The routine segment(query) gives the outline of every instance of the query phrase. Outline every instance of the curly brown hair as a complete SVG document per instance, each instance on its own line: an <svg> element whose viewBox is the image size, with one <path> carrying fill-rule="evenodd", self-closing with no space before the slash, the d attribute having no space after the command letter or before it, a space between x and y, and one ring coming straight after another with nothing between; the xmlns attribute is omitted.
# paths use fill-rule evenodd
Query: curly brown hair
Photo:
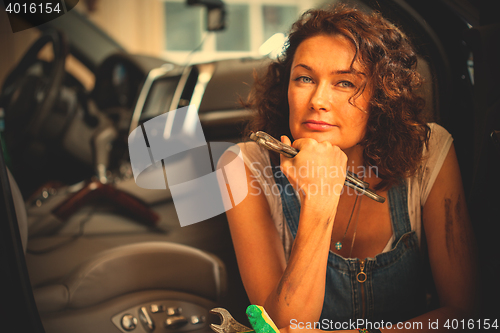
<svg viewBox="0 0 500 333"><path fill-rule="evenodd" d="M316 9L305 12L298 21L293 24L284 52L277 60L271 63L263 76L256 77L252 91L245 106L255 111L255 115L246 128L246 135L251 131L261 130L279 138L282 134L291 137L289 126L289 108L287 96L291 67L296 50L303 40L319 35L342 35L355 47L355 55L351 65L358 61L367 73L366 83L356 91L350 101L360 95L366 86L372 87L373 93L369 106L369 115L365 137L360 143L363 147L364 162L367 167L376 166L381 181L375 189L386 189L403 178L411 176L416 172L423 157L423 146L427 145L430 130L421 115L425 103L423 98L415 92L422 85L422 79L416 69L417 56L409 40L402 31L386 20L377 12L369 14L341 3L327 10ZM278 156L271 156L275 162Z"/></svg>

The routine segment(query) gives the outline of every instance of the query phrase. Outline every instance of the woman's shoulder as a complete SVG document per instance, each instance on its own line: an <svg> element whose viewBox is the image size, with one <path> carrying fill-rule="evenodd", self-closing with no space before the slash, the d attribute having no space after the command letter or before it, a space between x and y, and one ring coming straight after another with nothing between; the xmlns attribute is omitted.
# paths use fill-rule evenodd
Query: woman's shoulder
<svg viewBox="0 0 500 333"><path fill-rule="evenodd" d="M448 153L453 141L451 134L443 127L436 123L429 123L430 133L428 144L424 149L423 160L418 172L413 178L413 179L418 185L421 203L424 204L437 176Z"/></svg>
<svg viewBox="0 0 500 333"><path fill-rule="evenodd" d="M429 159L433 160L436 156L445 155L448 151L450 147L453 140L451 135L445 128L440 125L436 123L427 123L430 129L429 140L427 145L424 150L424 164L430 162Z"/></svg>
<svg viewBox="0 0 500 333"><path fill-rule="evenodd" d="M430 143L431 141L435 143L437 142L441 142L450 138L451 138L451 134L443 127L440 125L436 123L428 123L427 125L429 126L430 130L430 135L429 139Z"/></svg>

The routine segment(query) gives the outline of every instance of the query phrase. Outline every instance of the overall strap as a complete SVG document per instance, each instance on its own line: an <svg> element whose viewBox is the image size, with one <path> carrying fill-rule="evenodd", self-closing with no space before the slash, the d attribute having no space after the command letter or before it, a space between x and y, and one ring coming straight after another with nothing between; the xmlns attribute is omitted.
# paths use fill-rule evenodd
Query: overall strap
<svg viewBox="0 0 500 333"><path fill-rule="evenodd" d="M391 187L388 192L388 196L391 220L395 240L398 240L402 235L411 231L411 224L409 218L407 202L407 189L405 180L401 180L399 183ZM295 239L299 224L300 210L300 204L294 189L279 167L272 164L273 170L273 174L275 181L278 186L282 203L284 216L293 237Z"/></svg>
<svg viewBox="0 0 500 333"><path fill-rule="evenodd" d="M279 190L283 208L283 213L288 226L293 237L295 239L297 232L299 223L300 211L300 204L293 187L288 180L279 167L271 163L273 170L273 174L274 178Z"/></svg>
<svg viewBox="0 0 500 333"><path fill-rule="evenodd" d="M411 231L411 223L409 219L407 199L407 189L405 180L401 179L398 184L391 187L388 192L388 196L390 211L391 220L393 228L394 234L394 239L397 241L402 235Z"/></svg>

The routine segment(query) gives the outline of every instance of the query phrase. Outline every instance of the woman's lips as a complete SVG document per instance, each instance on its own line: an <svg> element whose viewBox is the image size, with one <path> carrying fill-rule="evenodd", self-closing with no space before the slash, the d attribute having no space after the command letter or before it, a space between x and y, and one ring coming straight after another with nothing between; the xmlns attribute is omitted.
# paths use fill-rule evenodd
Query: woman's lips
<svg viewBox="0 0 500 333"><path fill-rule="evenodd" d="M335 125L321 121L309 120L303 123L306 127L312 130L323 131L328 130L335 126Z"/></svg>

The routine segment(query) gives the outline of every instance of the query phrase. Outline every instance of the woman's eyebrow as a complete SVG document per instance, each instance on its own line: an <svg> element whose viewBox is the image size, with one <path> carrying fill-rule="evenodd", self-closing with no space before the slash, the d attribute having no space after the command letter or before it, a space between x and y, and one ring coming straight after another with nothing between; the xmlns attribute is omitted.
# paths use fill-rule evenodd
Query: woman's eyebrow
<svg viewBox="0 0 500 333"><path fill-rule="evenodd" d="M306 70L313 71L312 68L304 64L298 64L292 68L302 67L306 69Z"/></svg>
<svg viewBox="0 0 500 333"><path fill-rule="evenodd" d="M331 74L344 74L361 75L366 75L362 72L358 71L354 69L351 69L347 70L340 70L332 71Z"/></svg>
<svg viewBox="0 0 500 333"><path fill-rule="evenodd" d="M358 71L353 68L349 69L332 71L331 74L344 74L361 75L365 76L366 74L362 72ZM298 67L302 67L309 71L314 71L310 66L303 64L297 64L294 68Z"/></svg>

